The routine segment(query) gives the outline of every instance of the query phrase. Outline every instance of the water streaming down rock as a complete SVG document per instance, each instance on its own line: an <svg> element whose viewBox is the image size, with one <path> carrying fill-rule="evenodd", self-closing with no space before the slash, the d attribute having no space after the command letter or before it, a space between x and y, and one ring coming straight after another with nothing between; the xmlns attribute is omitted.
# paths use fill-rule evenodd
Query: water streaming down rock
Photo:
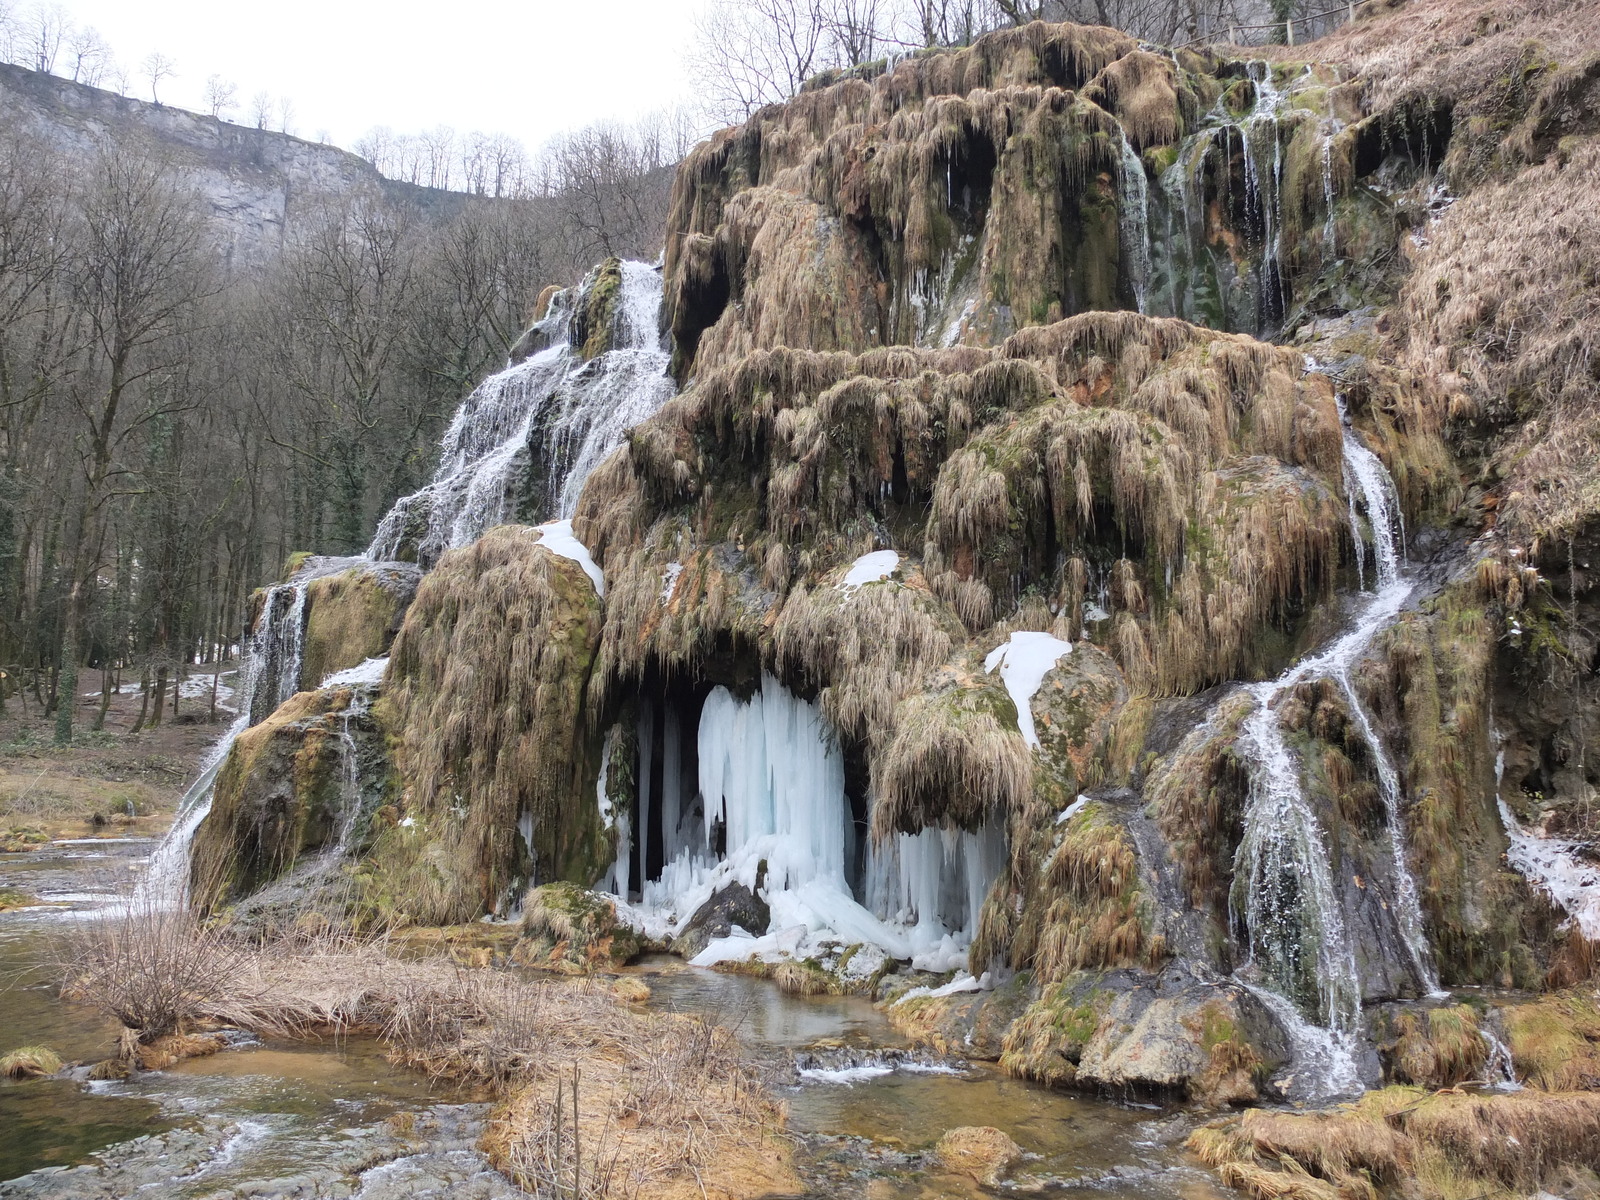
<svg viewBox="0 0 1600 1200"><path fill-rule="evenodd" d="M487 529L508 520L570 518L587 475L620 442L626 430L654 413L674 392L658 321L663 284L656 268L636 261L598 267L578 287L557 294L531 340L545 347L482 383L461 405L443 439L440 462L431 483L397 502L379 525L367 554L374 560L401 559L431 566L445 550L470 544Z"/></svg>
<svg viewBox="0 0 1600 1200"><path fill-rule="evenodd" d="M1360 1087L1353 1054L1361 1003L1360 978L1323 832L1305 796L1298 760L1286 740L1273 704L1292 686L1317 678L1331 678L1341 687L1356 726L1372 752L1380 780L1392 850L1394 893L1389 907L1421 988L1430 993L1438 991L1415 882L1408 863L1397 773L1350 678L1350 671L1375 637L1401 610L1412 589L1400 572L1402 531L1392 481L1378 458L1362 444L1346 420L1342 421L1346 488L1351 494L1351 528L1358 561L1366 554L1360 519L1364 511L1373 546L1375 591L1366 593L1354 627L1321 653L1301 662L1274 681L1249 687L1257 705L1243 725L1250 760L1250 784L1241 842L1236 854L1232 905L1244 928L1251 966L1278 994L1315 1019L1319 1032L1285 1020L1299 1053L1316 1065L1316 1088L1323 1094L1336 1094Z"/></svg>
<svg viewBox="0 0 1600 1200"><path fill-rule="evenodd" d="M182 797L172 826L154 851L132 900L135 908L162 911L184 907L188 893L189 849L196 831L210 811L215 779L238 736L299 690L304 647L308 582L321 575L314 559L293 581L268 588L252 635L246 640L239 669L242 679L235 693L241 698L237 717L203 759L200 773ZM331 560L344 566L350 560Z"/></svg>
<svg viewBox="0 0 1600 1200"><path fill-rule="evenodd" d="M1123 254L1138 312L1146 312L1151 272L1151 256L1148 182L1143 162L1124 132L1122 137L1119 179L1119 231L1122 242Z"/></svg>
<svg viewBox="0 0 1600 1200"><path fill-rule="evenodd" d="M1129 167L1131 146L1123 149L1119 206L1124 242L1131 241L1141 200L1148 215L1144 224L1164 230L1161 238L1145 237L1148 279L1141 311L1181 317L1201 324L1270 336L1279 330L1291 307L1291 246L1285 243L1286 228L1293 237L1298 227L1284 204L1303 205L1307 199L1285 185L1287 144L1315 120L1311 109L1294 103L1296 89L1316 83L1309 74L1280 85L1267 61L1247 63L1252 95L1248 112L1230 111L1226 96L1201 117L1200 126L1181 140L1171 161L1141 198ZM1342 126L1336 118L1326 117L1317 126L1322 175L1321 253L1325 263L1335 256L1336 210L1333 139ZM1135 295L1140 294L1138 260L1126 257ZM1301 242L1299 253L1312 249Z"/></svg>

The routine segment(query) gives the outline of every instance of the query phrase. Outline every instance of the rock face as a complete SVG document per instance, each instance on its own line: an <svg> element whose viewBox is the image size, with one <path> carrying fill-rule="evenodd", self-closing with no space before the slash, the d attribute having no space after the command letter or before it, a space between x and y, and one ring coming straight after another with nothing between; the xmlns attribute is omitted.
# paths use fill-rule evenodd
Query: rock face
<svg viewBox="0 0 1600 1200"><path fill-rule="evenodd" d="M301 674L301 688L316 688L326 677L387 653L421 580L422 572L410 563L382 563L358 566L341 573L313 580L308 586Z"/></svg>
<svg viewBox="0 0 1600 1200"><path fill-rule="evenodd" d="M1426 354L1396 361L1392 301L1408 257L1444 231L1433 168L1449 152L1453 180L1475 182L1463 159L1500 117L1467 120L1321 64L1151 52L1107 29L1034 25L814 84L695 149L678 172L664 273L678 393L587 477L571 530L604 572L604 591L530 529L505 525L440 560L403 617L377 718L390 737L392 814L355 870L371 910L442 922L505 911L530 878L651 896L733 845L774 769L815 745L814 790L836 801L825 837L786 833L787 865L825 862L829 920L853 897L902 930L936 926L954 948L896 1019L935 1044L964 1045L1044 1084L1240 1104L1300 1087L1284 1021L1326 1023L1349 1046L1371 1031L1361 1071L1444 1083L1474 1066L1466 1015L1422 1000L1436 983L1543 987L1588 978L1597 960L1581 903L1567 922L1505 852L1559 848L1581 866L1593 835L1594 596L1595 518L1580 506L1515 547L1491 526L1508 462L1492 446L1510 418L1461 380L1434 379ZM697 914L678 913L683 953L736 925L799 938L800 890L756 881L769 846ZM839 937L783 966L807 987L833 988L858 937ZM616 314L602 267L578 333L583 350ZM983 994L937 993L966 946L966 968L1003 985ZM1437 275L1428 306L1474 281ZM555 925L528 939L564 961ZM879 956L851 985L877 987L886 964ZM1537 504L1505 494L1524 531Z"/></svg>
<svg viewBox="0 0 1600 1200"><path fill-rule="evenodd" d="M100 138L108 134L119 144L136 145L152 141L168 154L212 211L227 261L242 267L276 259L297 222L323 205L370 194L402 194L432 205L458 204L458 196L384 179L371 164L348 152L281 133L249 127L135 99L13 65L0 63L0 111L10 128L30 134L52 147L81 157L93 154Z"/></svg>

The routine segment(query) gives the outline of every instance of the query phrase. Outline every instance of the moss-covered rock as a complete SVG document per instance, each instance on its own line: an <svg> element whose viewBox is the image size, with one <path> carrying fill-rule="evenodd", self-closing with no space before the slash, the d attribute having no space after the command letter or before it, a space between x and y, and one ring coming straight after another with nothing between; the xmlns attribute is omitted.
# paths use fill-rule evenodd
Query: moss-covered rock
<svg viewBox="0 0 1600 1200"><path fill-rule="evenodd" d="M421 572L410 564L384 563L359 567L311 581L307 589L300 687L304 690L317 688L328 676L387 653L420 581Z"/></svg>
<svg viewBox="0 0 1600 1200"><path fill-rule="evenodd" d="M249 894L284 875L301 859L335 845L360 816L363 793L346 794L350 754L370 754L375 733L360 714L355 690L343 687L297 693L263 721L238 735L216 777L210 811L195 833L191 856L191 895L195 904L206 910Z"/></svg>
<svg viewBox="0 0 1600 1200"><path fill-rule="evenodd" d="M1010 1072L1054 1086L1090 1090L1101 1089L1183 1097L1212 1106L1253 1102L1272 1088L1271 1079L1292 1058L1286 1034L1262 1003L1243 987L1199 982L1176 964L1155 976L1123 971L1100 974L1082 973L1043 988L1007 1034L1000 1065Z"/></svg>
<svg viewBox="0 0 1600 1200"><path fill-rule="evenodd" d="M522 526L500 526L466 549L448 552L422 582L393 646L385 693L376 710L392 736L399 818L380 836L369 859L366 885L423 924L450 924L509 907L518 886L533 876L591 884L615 857L615 846L603 826L595 795L602 731L587 722L585 699L599 646L602 607L593 582L579 564L542 546L540 531Z"/></svg>
<svg viewBox="0 0 1600 1200"><path fill-rule="evenodd" d="M584 974L622 964L639 953L640 944L632 929L617 920L615 899L568 882L557 882L530 889L524 900L520 939L512 949L511 958L519 964L571 974Z"/></svg>

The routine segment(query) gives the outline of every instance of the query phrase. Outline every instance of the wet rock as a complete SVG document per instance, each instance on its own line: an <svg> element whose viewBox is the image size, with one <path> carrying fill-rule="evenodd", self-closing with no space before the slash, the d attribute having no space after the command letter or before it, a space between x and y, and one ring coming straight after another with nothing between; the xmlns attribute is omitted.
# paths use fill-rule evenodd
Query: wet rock
<svg viewBox="0 0 1600 1200"><path fill-rule="evenodd" d="M626 962L640 951L637 936L630 928L618 922L614 899L567 882L558 882L531 889L523 904L522 937L512 949L512 959L520 964L570 974L584 974Z"/></svg>
<svg viewBox="0 0 1600 1200"><path fill-rule="evenodd" d="M947 1131L937 1143L935 1154L940 1164L951 1172L969 1175L982 1185L995 1186L1003 1172L1022 1157L1024 1151L1006 1134L997 1128L985 1126L965 1126Z"/></svg>
<svg viewBox="0 0 1600 1200"><path fill-rule="evenodd" d="M195 833L191 861L190 892L201 907L213 907L250 894L291 872L302 859L337 842L346 819L345 805L357 798L345 796L346 715L359 703L354 689L342 687L298 694L236 739L217 778L210 814ZM381 734L363 717L351 717L347 724L360 754L381 755Z"/></svg>
<svg viewBox="0 0 1600 1200"><path fill-rule="evenodd" d="M1213 1106L1252 1102L1262 1095L1272 1074L1292 1058L1287 1035L1264 1005L1242 986L1199 979L1179 962L1155 976L1135 971L1083 972L1044 989L1006 1034L1002 1065L1012 1073L1060 1087L1178 1096Z"/></svg>
<svg viewBox="0 0 1600 1200"><path fill-rule="evenodd" d="M1084 1050L1076 1071L1079 1085L1183 1094L1198 1102L1216 1106L1256 1101L1269 1076L1292 1057L1286 1034L1258 998L1241 987L1195 981L1179 968L1165 972L1150 985L1141 984L1116 996Z"/></svg>
<svg viewBox="0 0 1600 1200"><path fill-rule="evenodd" d="M947 996L909 996L887 1006L886 1014L897 1029L919 1044L929 1046L943 1054L955 1055L972 1060L993 1061L1001 1057L1006 1031L1029 1004L1026 976L1020 976L993 990L955 993Z"/></svg>
<svg viewBox="0 0 1600 1200"><path fill-rule="evenodd" d="M346 571L314 580L307 587L305 627L300 687L317 688L327 676L387 653L421 581L421 570L413 564L387 562L357 566Z"/></svg>
<svg viewBox="0 0 1600 1200"><path fill-rule="evenodd" d="M756 936L764 935L769 929L771 916L768 904L742 883L737 881L713 895L693 913L672 945L672 951L688 960L694 958L715 938L730 936L734 925Z"/></svg>

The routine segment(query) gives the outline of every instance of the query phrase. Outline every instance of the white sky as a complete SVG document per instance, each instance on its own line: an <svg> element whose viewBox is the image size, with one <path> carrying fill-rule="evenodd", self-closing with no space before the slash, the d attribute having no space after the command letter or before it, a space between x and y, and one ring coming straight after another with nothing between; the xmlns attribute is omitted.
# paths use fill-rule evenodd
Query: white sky
<svg viewBox="0 0 1600 1200"><path fill-rule="evenodd" d="M149 86L137 67L154 50L174 59L177 75L160 86L162 102L202 111L204 82L213 72L238 85L238 106L231 119L244 122L251 97L263 90L293 101L292 131L310 139L325 130L333 143L347 148L377 124L408 134L438 126L514 135L535 151L553 135L605 118L628 120L690 100L683 65L699 0L387 0L258 0L251 4L213 0L63 0L62 7L76 25L95 26L130 73L129 94L149 100Z"/></svg>

